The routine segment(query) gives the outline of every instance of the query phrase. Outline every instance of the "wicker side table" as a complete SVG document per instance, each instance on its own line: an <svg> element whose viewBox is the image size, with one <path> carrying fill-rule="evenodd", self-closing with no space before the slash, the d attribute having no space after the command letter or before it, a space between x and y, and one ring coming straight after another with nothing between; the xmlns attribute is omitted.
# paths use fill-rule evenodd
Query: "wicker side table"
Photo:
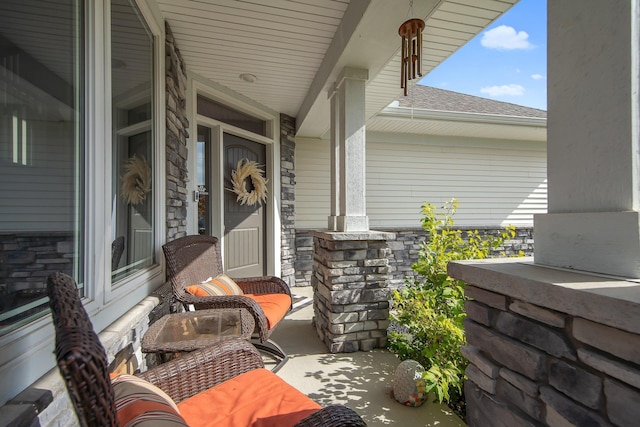
<svg viewBox="0 0 640 427"><path fill-rule="evenodd" d="M241 308L226 308L224 309L200 310L189 312L170 314L164 316L154 323L144 335L142 341L142 353L156 353L162 362L167 361L167 355L171 353L188 352L203 348L232 337L239 337L249 340L255 328L255 322L249 311Z"/></svg>

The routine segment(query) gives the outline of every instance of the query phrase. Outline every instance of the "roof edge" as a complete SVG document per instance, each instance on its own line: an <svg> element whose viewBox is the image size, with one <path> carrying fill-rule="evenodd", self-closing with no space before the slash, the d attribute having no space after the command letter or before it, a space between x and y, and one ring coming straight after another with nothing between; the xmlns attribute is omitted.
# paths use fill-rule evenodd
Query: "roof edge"
<svg viewBox="0 0 640 427"><path fill-rule="evenodd" d="M467 122L494 124L502 124L541 127L547 127L547 119L545 118L505 115L484 113L459 112L399 107L388 107L374 117L381 118L398 119L439 120Z"/></svg>

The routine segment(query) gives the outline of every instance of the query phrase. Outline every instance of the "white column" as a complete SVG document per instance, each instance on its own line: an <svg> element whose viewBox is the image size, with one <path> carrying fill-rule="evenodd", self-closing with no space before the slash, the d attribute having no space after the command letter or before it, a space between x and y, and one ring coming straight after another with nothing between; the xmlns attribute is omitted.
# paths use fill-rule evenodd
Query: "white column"
<svg viewBox="0 0 640 427"><path fill-rule="evenodd" d="M345 67L334 86L332 102L332 191L338 189L332 195L332 211L329 220L329 229L336 231L348 232L369 230L368 217L366 216L365 181L366 162L365 157L365 84L368 77L368 70ZM333 208L334 201L337 205L334 212ZM331 217L337 213L336 218Z"/></svg>
<svg viewBox="0 0 640 427"><path fill-rule="evenodd" d="M337 231L337 218L340 212L340 188L339 184L340 180L340 131L339 127L341 111L340 95L334 85L334 89L330 92L329 97L331 101L331 144L330 148L331 176L330 180L331 184L330 193L331 200L330 215L328 218L328 230Z"/></svg>
<svg viewBox="0 0 640 427"><path fill-rule="evenodd" d="M578 2L548 0L548 161L549 213L535 217L535 263L540 264L635 278L640 277L639 155L639 58L640 41L638 0L607 2L599 0L585 0Z"/></svg>

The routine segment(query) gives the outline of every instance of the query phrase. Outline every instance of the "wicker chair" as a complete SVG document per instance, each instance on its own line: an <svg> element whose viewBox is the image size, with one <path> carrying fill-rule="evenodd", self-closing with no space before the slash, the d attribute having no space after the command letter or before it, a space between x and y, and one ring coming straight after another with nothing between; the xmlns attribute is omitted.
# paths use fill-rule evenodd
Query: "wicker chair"
<svg viewBox="0 0 640 427"><path fill-rule="evenodd" d="M112 242L111 251L111 270L113 271L117 270L120 263L120 260L123 254L124 248L124 243L125 241L124 236L119 236Z"/></svg>
<svg viewBox="0 0 640 427"><path fill-rule="evenodd" d="M191 304L197 309L230 308L245 308L253 315L256 325L255 332L259 340L256 346L280 359L280 363L276 366L276 370L285 362L287 357L283 350L269 338L281 318L269 325L263 309L257 301L251 298L251 295L263 294L287 294L291 302L291 294L288 286L282 279L272 276L241 278L234 278L234 280L246 295L234 295L197 297L186 291L186 287L203 281L223 273L223 265L218 238L213 236L192 235L179 238L163 245L163 249L167 263L167 276L171 283L175 298L186 307Z"/></svg>
<svg viewBox="0 0 640 427"><path fill-rule="evenodd" d="M48 277L47 285L56 337L55 352L59 370L63 378L81 426L118 426L115 396L109 374L106 353L81 302L75 281L64 273L55 273ZM222 341L214 346L186 354L137 376L160 388L177 403L185 401L200 392L211 389L241 374L252 375L254 370L265 367L261 357L251 344L239 338ZM315 412L298 422L295 426L367 426L354 410L340 405L330 405Z"/></svg>

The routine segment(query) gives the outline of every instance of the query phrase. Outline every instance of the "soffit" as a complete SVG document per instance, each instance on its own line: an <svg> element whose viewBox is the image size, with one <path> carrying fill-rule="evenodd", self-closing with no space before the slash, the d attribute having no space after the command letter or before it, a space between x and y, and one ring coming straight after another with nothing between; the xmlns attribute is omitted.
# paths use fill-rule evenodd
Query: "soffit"
<svg viewBox="0 0 640 427"><path fill-rule="evenodd" d="M157 0L158 6L170 26L177 44L188 70L241 94L273 110L295 117L314 77L340 25L349 4L348 0L190 0ZM254 74L258 80L253 83L245 82L238 77L243 73Z"/></svg>
<svg viewBox="0 0 640 427"><path fill-rule="evenodd" d="M157 0L158 6L171 28L188 70L272 109L297 118L298 136L319 137L328 132L330 111L328 92L340 72L345 66L370 70L366 91L366 117L371 118L401 94L399 86L399 39L397 28L408 16L408 1L370 0ZM513 5L518 0L414 0L413 17L419 16L426 19L423 69L427 73ZM258 80L250 85L239 78L240 73L255 74Z"/></svg>

